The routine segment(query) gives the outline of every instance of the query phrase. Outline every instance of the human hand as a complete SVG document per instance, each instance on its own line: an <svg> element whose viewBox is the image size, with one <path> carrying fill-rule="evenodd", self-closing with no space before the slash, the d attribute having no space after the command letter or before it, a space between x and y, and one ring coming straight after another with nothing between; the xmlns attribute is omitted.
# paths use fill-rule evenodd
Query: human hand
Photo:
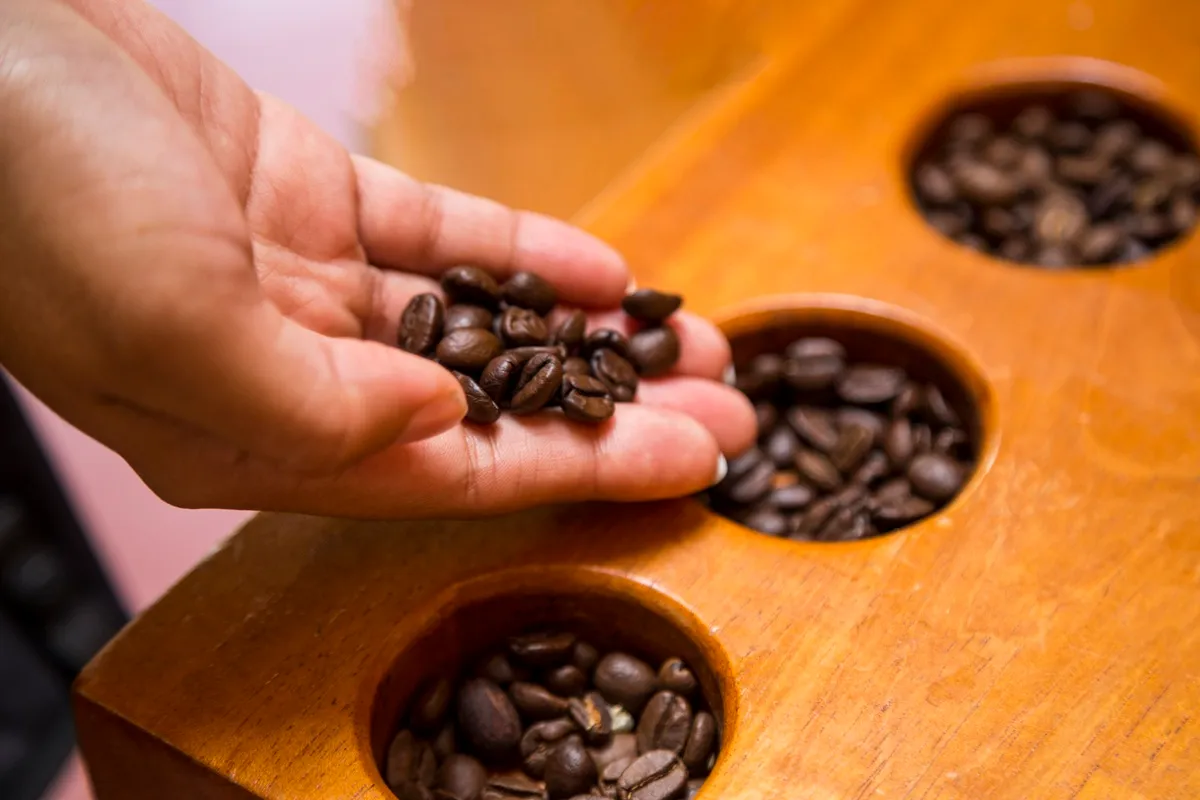
<svg viewBox="0 0 1200 800"><path fill-rule="evenodd" d="M713 326L690 314L675 315L683 346L677 374L641 384L638 404L621 404L613 420L597 428L573 425L552 414L505 419L485 430L459 422L466 408L458 383L443 367L394 348L399 316L411 295L437 289L430 276L453 264L472 263L502 276L524 268L551 280L563 300L590 308L596 324L611 318L628 282L626 266L611 248L563 223L413 180L375 161L352 156L286 105L248 89L233 73L158 13L140 3L75 0L72 8L42 0L8 0L0 10L0 207L0 275L0 363L61 416L122 454L157 495L180 506L272 509L352 516L411 516L490 513L539 503L591 499L638 500L688 494L712 483L721 453L742 450L754 437L753 411L741 395L715 381L728 363L728 346Z"/></svg>

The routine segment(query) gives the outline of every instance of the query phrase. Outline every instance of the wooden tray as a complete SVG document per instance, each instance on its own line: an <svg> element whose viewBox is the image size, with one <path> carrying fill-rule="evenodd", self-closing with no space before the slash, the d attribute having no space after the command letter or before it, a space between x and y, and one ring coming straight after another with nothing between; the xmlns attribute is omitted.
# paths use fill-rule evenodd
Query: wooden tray
<svg viewBox="0 0 1200 800"><path fill-rule="evenodd" d="M628 254L642 284L685 292L689 308L721 319L734 336L768 324L838 324L929 348L978 404L985 457L967 489L944 512L898 534L855 544L799 544L756 535L688 500L624 507L547 508L487 521L361 524L274 515L256 518L118 637L81 676L75 697L82 745L100 798L389 798L374 761L413 681L516 616L571 619L681 649L696 662L724 722L724 747L701 798L1084 798L1200 798L1200 243L1193 234L1145 264L1112 270L1044 272L1001 263L947 242L927 228L908 200L905 161L945 102L962 92L1014 81L1073 80L1109 83L1164 107L1194 133L1200 126L1200 4L1111 0L868 2L759 88L641 166L585 215L590 225Z"/></svg>

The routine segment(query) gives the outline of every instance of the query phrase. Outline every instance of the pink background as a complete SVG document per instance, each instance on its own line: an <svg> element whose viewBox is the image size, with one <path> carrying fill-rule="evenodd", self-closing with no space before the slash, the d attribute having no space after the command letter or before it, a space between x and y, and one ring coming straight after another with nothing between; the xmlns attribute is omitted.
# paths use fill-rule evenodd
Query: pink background
<svg viewBox="0 0 1200 800"><path fill-rule="evenodd" d="M293 104L350 148L361 151L365 126L370 124L383 78L397 62L399 36L388 0L159 0L155 4L236 70L255 88L268 91ZM123 601L135 612L147 606L250 516L242 512L180 510L158 500L119 456L68 425L29 394L21 394L34 425ZM75 757L47 797L51 800L88 800L91 796L80 762Z"/></svg>

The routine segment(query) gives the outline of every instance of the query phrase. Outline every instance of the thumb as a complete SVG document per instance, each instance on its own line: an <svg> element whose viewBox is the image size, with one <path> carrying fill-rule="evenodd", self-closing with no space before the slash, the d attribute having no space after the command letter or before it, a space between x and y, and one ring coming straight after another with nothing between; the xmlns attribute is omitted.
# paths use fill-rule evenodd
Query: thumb
<svg viewBox="0 0 1200 800"><path fill-rule="evenodd" d="M431 361L373 341L324 336L285 317L267 302L259 302L239 313L227 313L219 334L207 325L199 343L176 342L170 352L191 352L192 358L170 360L178 367L173 376L158 376L155 385L170 388L170 396L159 397L151 404L175 417L183 419L251 454L291 471L319 475L340 471L390 444L427 438L456 425L465 416L467 400L452 373Z"/></svg>

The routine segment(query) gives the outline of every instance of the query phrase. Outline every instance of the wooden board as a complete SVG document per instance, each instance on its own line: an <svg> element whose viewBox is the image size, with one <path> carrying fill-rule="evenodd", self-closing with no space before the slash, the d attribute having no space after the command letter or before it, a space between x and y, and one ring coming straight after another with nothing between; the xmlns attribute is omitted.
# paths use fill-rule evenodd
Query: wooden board
<svg viewBox="0 0 1200 800"><path fill-rule="evenodd" d="M1200 5L1175 2L887 0L858 9L813 47L793 54L763 82L651 152L586 212L587 223L627 253L642 284L684 291L692 309L721 318L734 334L795 308L832 305L834 320L877 319L876 326L933 347L981 400L985 459L968 488L944 513L893 536L847 545L799 544L760 536L712 515L692 500L623 507L549 508L487 521L366 524L273 515L259 517L151 608L92 663L76 687L81 739L101 799L164 797L137 769L205 798L388 798L373 762L384 730L421 667L410 648L431 630L464 647L478 634L451 621L486 598L563 595L595 617L619 602L637 610L626 628L674 631L704 665L726 725L723 754L702 798L1021 798L1194 798L1200 795L1200 249L1195 234L1143 265L1123 269L1047 273L1003 264L945 242L926 227L908 201L903 167L920 131L951 95L994 82L1045 78L1109 81L1166 106L1195 132L1200 123Z"/></svg>

